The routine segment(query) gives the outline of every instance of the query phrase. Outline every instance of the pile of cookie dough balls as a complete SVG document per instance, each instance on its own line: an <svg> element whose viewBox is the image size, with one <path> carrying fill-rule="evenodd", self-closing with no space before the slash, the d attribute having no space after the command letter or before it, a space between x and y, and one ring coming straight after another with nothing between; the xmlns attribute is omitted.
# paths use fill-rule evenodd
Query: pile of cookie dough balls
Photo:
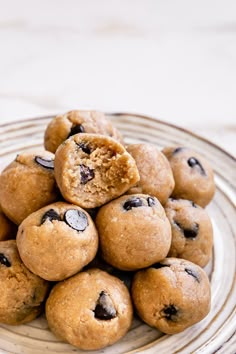
<svg viewBox="0 0 236 354"><path fill-rule="evenodd" d="M165 147L161 152L155 145L144 143L126 145L121 134L112 124L103 113L92 111L72 111L52 119L45 131L44 149L21 152L0 174L0 323L17 325L31 321L45 311L49 327L57 337L81 349L88 350L97 350L113 344L125 335L131 327L134 312L147 324L167 334L177 333L202 320L210 312L211 297L209 279L203 268L211 259L213 243L213 231L210 218L204 208L212 200L215 190L213 171L208 162L193 150L185 146Z"/></svg>

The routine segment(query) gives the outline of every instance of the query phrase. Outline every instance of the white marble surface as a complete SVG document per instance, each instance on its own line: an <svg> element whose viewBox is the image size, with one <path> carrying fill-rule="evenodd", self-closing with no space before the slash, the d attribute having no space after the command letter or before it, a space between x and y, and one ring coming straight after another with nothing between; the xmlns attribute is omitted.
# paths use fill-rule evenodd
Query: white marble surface
<svg viewBox="0 0 236 354"><path fill-rule="evenodd" d="M17 119L60 112L75 108L91 108L109 111L128 111L152 115L202 134L222 146L232 154L236 155L236 0L230 0L164 0L24 0L0 0L0 121L5 122Z"/></svg>

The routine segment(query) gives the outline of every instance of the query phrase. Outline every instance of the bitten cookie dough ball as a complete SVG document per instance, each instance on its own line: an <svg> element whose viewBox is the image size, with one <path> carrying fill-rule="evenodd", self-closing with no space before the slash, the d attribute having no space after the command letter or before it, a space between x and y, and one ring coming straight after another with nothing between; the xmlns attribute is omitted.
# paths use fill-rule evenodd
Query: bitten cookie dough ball
<svg viewBox="0 0 236 354"><path fill-rule="evenodd" d="M130 296L127 288L120 280L103 271L96 269L80 273L69 279L56 285L53 289L46 303L46 316L51 330L59 337L75 346L85 350L92 350L99 349L114 343L126 334L131 325L133 311Z"/></svg>
<svg viewBox="0 0 236 354"><path fill-rule="evenodd" d="M168 161L164 154L159 151L157 147L151 144L143 144L132 144L127 147L127 150L135 160L139 173L140 177L140 181L133 187L127 192L130 194L135 194L140 193L149 194L155 196L160 202L162 204L166 203L167 199L171 194L174 188L174 180L172 170Z"/></svg>
<svg viewBox="0 0 236 354"><path fill-rule="evenodd" d="M122 143L123 141L121 134L119 132L106 117L103 113L95 111L88 111L74 110L61 115L56 116L49 124L45 132L44 143L45 149L54 153L60 144L64 142L69 137L78 133L87 133L100 134L110 136L116 139Z"/></svg>
<svg viewBox="0 0 236 354"><path fill-rule="evenodd" d="M34 273L47 280L56 281L62 280L78 272L94 258L96 254L98 246L98 237L96 228L89 214L77 206L61 202L58 202L43 208L32 214L25 219L20 226L17 235L17 244L21 258L26 266Z"/></svg>
<svg viewBox="0 0 236 354"><path fill-rule="evenodd" d="M9 240L0 242L0 286L1 290L0 303L0 323L13 325L17 325L29 322L35 319L43 310L43 302L47 295L49 288L49 283L29 271L22 262L18 253L15 240Z"/></svg>
<svg viewBox="0 0 236 354"><path fill-rule="evenodd" d="M215 188L214 177L212 169L209 164L205 159L197 153L190 149L186 147L169 147L165 148L161 151L165 154L169 161L173 172L175 183L175 187L172 196L176 198L180 198L194 201L197 204L204 207L211 201L213 197L215 192Z"/></svg>
<svg viewBox="0 0 236 354"><path fill-rule="evenodd" d="M19 154L13 162L5 168L0 176L0 201L3 212L16 224L20 224L28 215L44 206L57 200L58 196L58 191L54 176L54 156L52 153L44 151L39 151L37 152L26 152Z"/></svg>
<svg viewBox="0 0 236 354"><path fill-rule="evenodd" d="M132 286L132 298L139 315L148 325L152 326L165 333L170 334L178 333L203 319L207 315L210 310L210 286L208 278L203 269L191 262L180 259L172 258L168 258L146 270L139 271L135 276Z"/></svg>
<svg viewBox="0 0 236 354"><path fill-rule="evenodd" d="M171 247L167 257L176 257L185 259L197 264L203 268L209 261L212 255L213 239L213 230L210 218L205 210L191 201L181 199L177 200L170 198L165 206L166 214L170 222L172 230L172 238Z"/></svg>
<svg viewBox="0 0 236 354"><path fill-rule="evenodd" d="M17 226L13 223L5 216L0 207L0 241L3 241L11 239L15 239L17 231Z"/></svg>
<svg viewBox="0 0 236 354"><path fill-rule="evenodd" d="M135 194L137 195L123 196L111 202L100 208L96 218L96 224L99 232L101 253L106 262L121 270L134 270L146 267L166 257L170 247L171 241L171 227L164 210L159 201L154 197L142 194Z"/></svg>
<svg viewBox="0 0 236 354"><path fill-rule="evenodd" d="M100 206L124 193L134 184L139 180L139 174L134 160L121 144L111 138L102 135L88 134L77 134L64 142L56 151L55 160L55 175L57 183L64 198L68 201L84 208L94 208Z"/></svg>

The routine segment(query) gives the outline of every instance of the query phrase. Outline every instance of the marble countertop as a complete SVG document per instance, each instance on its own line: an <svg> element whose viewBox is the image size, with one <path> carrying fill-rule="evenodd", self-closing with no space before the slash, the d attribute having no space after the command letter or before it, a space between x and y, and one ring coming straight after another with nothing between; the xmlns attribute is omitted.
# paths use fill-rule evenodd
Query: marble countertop
<svg viewBox="0 0 236 354"><path fill-rule="evenodd" d="M107 111L124 111L151 115L191 130L198 133L220 145L232 154L236 155L236 2L232 0L201 0L197 2L186 0L156 0L90 0L86 1L80 0L7 0L0 0L0 123L23 118L52 114L77 108L86 109L90 108Z"/></svg>

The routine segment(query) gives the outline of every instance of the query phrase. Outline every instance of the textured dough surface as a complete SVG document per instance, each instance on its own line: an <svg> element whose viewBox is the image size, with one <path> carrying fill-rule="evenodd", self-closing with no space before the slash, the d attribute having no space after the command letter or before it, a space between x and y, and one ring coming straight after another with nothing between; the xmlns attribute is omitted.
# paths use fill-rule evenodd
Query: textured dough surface
<svg viewBox="0 0 236 354"><path fill-rule="evenodd" d="M172 196L175 198L191 200L202 207L205 207L212 199L214 195L215 191L215 187L213 171L211 167L204 157L200 155L194 151L186 147L165 147L162 151L168 159L172 169L174 177L175 183L175 187Z"/></svg>
<svg viewBox="0 0 236 354"><path fill-rule="evenodd" d="M36 152L28 152L20 153L13 162L8 165L2 172L0 176L0 201L3 212L15 223L19 225L28 215L44 206L57 200L58 196L58 191L54 176L54 170L50 168L46 168L35 162L36 155L40 157L53 162L54 158L53 154L46 151L40 150Z"/></svg>
<svg viewBox="0 0 236 354"><path fill-rule="evenodd" d="M134 270L146 267L166 257L170 247L171 241L171 229L170 224L160 203L156 198L148 195L139 194L133 195L125 195L101 207L96 218L96 224L99 232L101 253L106 262L122 270ZM137 207L131 205L139 205Z"/></svg>
<svg viewBox="0 0 236 354"><path fill-rule="evenodd" d="M15 240L9 240L0 242L0 286L1 290L0 303L0 323L3 323L13 325L17 325L29 322L36 318L43 310L42 304L48 292L49 287L49 283L29 271L22 262L18 253ZM4 259L8 266L2 264Z"/></svg>
<svg viewBox="0 0 236 354"><path fill-rule="evenodd" d="M133 311L129 293L125 285L118 279L101 270L95 269L84 271L63 282L57 284L53 289L46 303L46 316L51 330L59 337L77 347L87 350L92 350L99 349L114 343L126 334L131 324ZM105 320L97 317L95 311L98 300L102 292L108 295L107 308L108 311L113 310L113 318Z"/></svg>
<svg viewBox="0 0 236 354"><path fill-rule="evenodd" d="M87 134L77 134L64 142L57 150L55 156L55 177L60 190L63 196L67 201L85 208L94 208L102 205L124 193L139 180L139 174L134 160L121 144L113 139L103 135Z"/></svg>
<svg viewBox="0 0 236 354"><path fill-rule="evenodd" d="M135 160L139 173L140 177L140 181L127 192L130 194L135 194L140 193L153 195L159 200L161 204L165 204L168 198L171 194L174 188L174 180L172 170L168 161L164 154L161 153L155 145L149 144L142 143L138 144L132 144L127 147L127 150Z"/></svg>
<svg viewBox="0 0 236 354"><path fill-rule="evenodd" d="M141 318L149 325L155 327L161 331L168 334L178 333L198 322L204 318L210 310L210 286L208 278L203 269L189 261L175 258L167 258L158 264L147 269L139 271L135 276L132 286L132 297L136 308Z"/></svg>
<svg viewBox="0 0 236 354"><path fill-rule="evenodd" d="M49 124L45 132L44 143L45 149L54 153L55 153L58 146L64 142L69 136L74 135L75 132L98 134L110 136L122 143L123 141L121 134L119 132L106 117L103 112L91 111L74 110L61 115L56 116Z"/></svg>
<svg viewBox="0 0 236 354"><path fill-rule="evenodd" d="M62 280L78 272L94 258L96 254L98 246L98 237L96 228L89 214L77 206L62 202L57 202L41 209L27 217L20 226L17 235L17 244L21 258L27 267L34 273L47 280L54 281ZM87 220L87 225L84 230L78 231L70 226L64 221L67 210L73 210L76 212L75 217L77 217L77 210L84 216L83 222ZM56 219L44 218L48 214L56 213L60 220Z"/></svg>
<svg viewBox="0 0 236 354"><path fill-rule="evenodd" d="M213 230L211 221L206 211L191 201L181 199L177 200L170 198L165 206L165 211L171 225L172 233L172 240L170 250L167 257L174 257L186 259L202 267L206 266L210 259L212 254L213 240Z"/></svg>

